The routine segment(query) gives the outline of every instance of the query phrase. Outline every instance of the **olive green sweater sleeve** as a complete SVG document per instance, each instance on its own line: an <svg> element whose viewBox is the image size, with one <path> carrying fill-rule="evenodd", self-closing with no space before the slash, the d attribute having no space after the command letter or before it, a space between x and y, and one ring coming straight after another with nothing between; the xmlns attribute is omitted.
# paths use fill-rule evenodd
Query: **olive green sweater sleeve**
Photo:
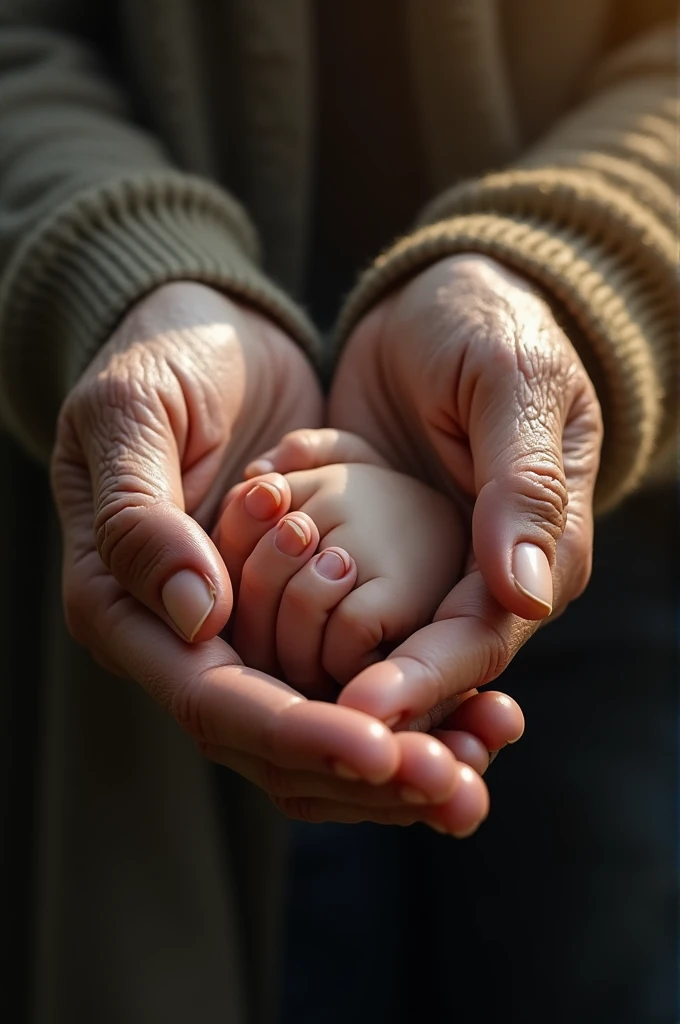
<svg viewBox="0 0 680 1024"><path fill-rule="evenodd" d="M522 160L504 171L458 185L437 198L422 214L417 229L385 252L365 274L347 301L338 329L342 341L364 312L396 285L433 262L461 251L475 251L494 257L536 281L568 315L573 324L572 336L597 386L605 419L605 442L596 498L598 509L610 508L641 481L656 456L671 444L674 436L677 344L677 186L678 154L676 28L667 24L611 56L592 81L580 105L523 156Z"/></svg>
<svg viewBox="0 0 680 1024"><path fill-rule="evenodd" d="M233 199L205 180L177 171L156 140L134 125L125 100L109 80L94 51L57 26L29 25L0 11L0 419L30 452L44 458L51 448L59 405L94 353L129 306L155 286L176 279L196 279L228 291L266 312L311 352L315 346L314 332L302 312L258 270L256 237L246 215ZM52 13L70 5L49 4Z"/></svg>

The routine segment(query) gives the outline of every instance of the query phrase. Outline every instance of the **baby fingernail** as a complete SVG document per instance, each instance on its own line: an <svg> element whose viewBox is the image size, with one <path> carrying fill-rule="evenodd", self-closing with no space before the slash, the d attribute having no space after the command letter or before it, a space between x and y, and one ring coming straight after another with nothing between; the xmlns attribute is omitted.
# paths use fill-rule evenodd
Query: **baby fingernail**
<svg viewBox="0 0 680 1024"><path fill-rule="evenodd" d="M433 822L429 822L429 827L440 834L445 835L449 834L446 828L439 824Z"/></svg>
<svg viewBox="0 0 680 1024"><path fill-rule="evenodd" d="M352 781L358 781L361 777L354 769L339 761L335 761L332 766L335 774L342 779Z"/></svg>
<svg viewBox="0 0 680 1024"><path fill-rule="evenodd" d="M280 552L290 557L296 557L303 553L312 538L308 526L297 520L288 518L282 520L278 527L274 541L275 545Z"/></svg>
<svg viewBox="0 0 680 1024"><path fill-rule="evenodd" d="M314 567L317 573L325 579L331 581L336 581L342 579L349 570L349 566L341 555L337 551L326 550L317 557L314 563Z"/></svg>
<svg viewBox="0 0 680 1024"><path fill-rule="evenodd" d="M273 517L283 501L280 492L273 484L266 482L259 482L245 495L244 504L247 511L257 521L265 521Z"/></svg>
<svg viewBox="0 0 680 1024"><path fill-rule="evenodd" d="M405 786L400 789L400 794L403 800L408 803L414 805L423 805L431 802L429 798L422 792L414 787Z"/></svg>
<svg viewBox="0 0 680 1024"><path fill-rule="evenodd" d="M181 570L169 579L163 587L161 595L167 613L184 636L191 641L198 632L210 613L215 603L216 591L212 583L205 577L191 570Z"/></svg>
<svg viewBox="0 0 680 1024"><path fill-rule="evenodd" d="M524 595L543 607L548 613L552 611L553 593L552 575L547 557L540 547L530 543L520 543L514 548L512 560L512 571L516 588Z"/></svg>

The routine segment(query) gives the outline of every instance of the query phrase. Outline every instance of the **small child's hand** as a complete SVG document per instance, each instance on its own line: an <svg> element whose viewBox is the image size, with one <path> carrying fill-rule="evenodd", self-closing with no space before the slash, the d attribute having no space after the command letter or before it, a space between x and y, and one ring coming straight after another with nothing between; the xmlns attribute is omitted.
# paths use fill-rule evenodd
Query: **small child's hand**
<svg viewBox="0 0 680 1024"><path fill-rule="evenodd" d="M270 672L279 671L290 684L307 694L333 696L332 680L342 686L369 664L385 655L385 645L394 645L431 620L437 607L460 576L464 537L460 514L453 503L422 483L391 470L370 446L355 436L332 430L309 430L288 435L277 455L284 451L286 477L269 473L272 464L262 459L248 467L249 482L232 489L215 538L235 584L241 579L232 624L232 643L247 665ZM265 518L260 529L245 507L246 495L252 494L254 473L265 473L257 479L280 496L277 514L285 513L273 529Z"/></svg>

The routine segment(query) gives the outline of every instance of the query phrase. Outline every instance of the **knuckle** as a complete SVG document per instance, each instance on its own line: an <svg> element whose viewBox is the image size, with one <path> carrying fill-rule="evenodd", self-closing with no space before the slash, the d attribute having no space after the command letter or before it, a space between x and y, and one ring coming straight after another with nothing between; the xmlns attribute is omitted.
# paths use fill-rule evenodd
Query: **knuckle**
<svg viewBox="0 0 680 1024"><path fill-rule="evenodd" d="M157 536L146 520L144 506L126 504L127 496L111 494L108 503L96 514L94 527L97 548L104 565L118 578L124 577L131 585L146 579L162 566L166 556L165 547L158 542Z"/></svg>
<svg viewBox="0 0 680 1024"><path fill-rule="evenodd" d="M506 635L501 631L492 626L487 624L487 642L483 648L483 663L480 677L483 681L482 686L501 675L510 664L515 652Z"/></svg>
<svg viewBox="0 0 680 1024"><path fill-rule="evenodd" d="M512 489L517 496L527 516L546 530L553 539L558 539L565 530L568 499L568 494L565 476L561 467L550 461L538 461L523 467L518 467L511 482Z"/></svg>
<svg viewBox="0 0 680 1024"><path fill-rule="evenodd" d="M301 428L286 434L282 439L279 446L286 463L296 466L300 470L310 468L314 462L314 432L308 428Z"/></svg>
<svg viewBox="0 0 680 1024"><path fill-rule="evenodd" d="M379 620L369 615L364 617L360 608L350 601L346 601L341 604L334 614L335 624L345 642L353 648L363 651L371 651L380 646L383 640L384 632Z"/></svg>
<svg viewBox="0 0 680 1024"><path fill-rule="evenodd" d="M525 642L536 630L538 624L522 620L516 619L510 627L498 625L484 620L478 620L478 625L482 628L484 641L479 648L481 661L478 672L479 686L484 686L498 677L506 670L516 654Z"/></svg>
<svg viewBox="0 0 680 1024"><path fill-rule="evenodd" d="M252 559L248 559L243 565L241 572L240 593L242 602L246 595L254 601L259 602L272 593L272 583L267 578L263 571L262 566L253 563Z"/></svg>
<svg viewBox="0 0 680 1024"><path fill-rule="evenodd" d="M289 610L293 616L300 621L304 621L310 609L314 607L315 601L304 575L296 574L289 581L285 588L285 600Z"/></svg>
<svg viewBox="0 0 680 1024"><path fill-rule="evenodd" d="M433 707L445 701L450 695L450 683L437 660L421 654L411 653L408 658L421 670L422 677L428 682L428 696L429 706Z"/></svg>

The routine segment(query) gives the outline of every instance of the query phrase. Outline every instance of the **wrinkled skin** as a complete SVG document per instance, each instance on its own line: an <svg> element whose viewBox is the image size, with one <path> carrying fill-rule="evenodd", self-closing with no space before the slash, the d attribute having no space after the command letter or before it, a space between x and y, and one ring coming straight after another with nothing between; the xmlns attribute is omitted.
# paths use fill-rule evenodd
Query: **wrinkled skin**
<svg viewBox="0 0 680 1024"><path fill-rule="evenodd" d="M556 615L585 589L591 570L594 488L602 439L601 413L594 389L577 354L546 302L528 283L493 261L473 254L445 259L425 270L377 306L359 324L348 341L335 376L329 403L329 425L362 435L393 467L414 475L457 498L468 510L471 534L465 575L441 604L433 623L413 635L382 663L369 667L344 689L339 702L386 720L400 717L403 722L445 712L453 696L495 679L549 611ZM512 553L520 544L531 545L541 579L553 590L548 604L535 601L517 584ZM285 461L270 458L278 472L286 472Z"/></svg>
<svg viewBox="0 0 680 1024"><path fill-rule="evenodd" d="M298 348L270 322L199 284L179 283L157 289L131 310L63 404L52 463L52 485L64 535L63 594L69 630L105 667L142 684L188 731L208 758L234 769L266 790L287 815L308 820L372 821L407 824L420 819L459 836L473 830L488 812L488 795L478 772L456 760L444 742L422 733L393 733L374 718L354 709L310 701L271 676L249 669L219 636L232 610L232 588L226 569L209 537L223 492L242 475L244 464L291 429L321 422L321 397L311 368ZM460 704L460 728L484 749L480 771L488 764L487 753L522 734L521 712L508 698L484 693ZM167 612L163 599L167 581L184 569L209 582L214 603L189 645ZM404 788L421 794L418 807L404 797Z"/></svg>

